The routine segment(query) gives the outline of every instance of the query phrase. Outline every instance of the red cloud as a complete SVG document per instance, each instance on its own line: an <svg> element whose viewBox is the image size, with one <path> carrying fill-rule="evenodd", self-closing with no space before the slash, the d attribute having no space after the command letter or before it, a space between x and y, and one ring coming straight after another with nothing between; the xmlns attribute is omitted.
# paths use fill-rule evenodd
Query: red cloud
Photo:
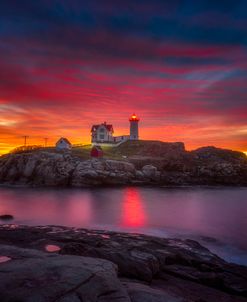
<svg viewBox="0 0 247 302"><path fill-rule="evenodd" d="M240 47L206 46L154 43L150 40L133 38L128 39L99 32L96 36L83 36L83 43L78 44L78 49L49 39L45 43L34 39L25 42L14 39L5 41L6 45L12 45L11 53L2 50L0 61L0 144L0 151L22 143L22 135L30 135L29 143L43 144L43 137L48 137L51 144L60 136L66 136L73 142L90 142L90 124L106 120L114 124L117 134L128 133L128 116L135 111L141 118L141 137L145 139L156 139L174 141L185 141L188 148L211 144L236 149L247 150L245 129L247 117L246 100L246 75L247 67L245 63L241 64L246 55ZM221 59L226 60L226 64L222 65ZM185 58L184 64L178 61ZM100 51L107 46L107 51ZM173 61L166 60L173 56ZM15 44L16 50L12 49Z"/></svg>

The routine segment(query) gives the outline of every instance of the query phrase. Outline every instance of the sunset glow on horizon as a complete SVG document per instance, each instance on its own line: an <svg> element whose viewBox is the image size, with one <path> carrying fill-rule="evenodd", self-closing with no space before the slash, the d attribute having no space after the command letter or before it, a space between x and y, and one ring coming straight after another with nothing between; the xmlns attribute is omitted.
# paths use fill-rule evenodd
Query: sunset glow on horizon
<svg viewBox="0 0 247 302"><path fill-rule="evenodd" d="M161 0L143 1L93 1L30 1L25 0L0 3L0 154L6 153L18 146L23 145L25 135L29 145L44 145L46 137L50 147L61 137L66 137L74 144L85 144L90 143L91 126L105 121L114 126L114 135L129 134L129 118L134 113L140 118L139 127L140 139L176 142L184 142L187 150L195 149L202 146L214 146L247 152L247 7L244 1L224 1L224 7L212 1L165 1Z"/></svg>

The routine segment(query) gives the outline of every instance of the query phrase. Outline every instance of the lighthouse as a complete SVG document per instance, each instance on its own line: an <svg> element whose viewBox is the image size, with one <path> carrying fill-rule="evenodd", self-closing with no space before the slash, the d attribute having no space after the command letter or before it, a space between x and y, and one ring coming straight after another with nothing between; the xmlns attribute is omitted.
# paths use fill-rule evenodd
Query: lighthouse
<svg viewBox="0 0 247 302"><path fill-rule="evenodd" d="M130 124L130 140L138 140L139 138L138 128L139 118L134 114L129 118Z"/></svg>

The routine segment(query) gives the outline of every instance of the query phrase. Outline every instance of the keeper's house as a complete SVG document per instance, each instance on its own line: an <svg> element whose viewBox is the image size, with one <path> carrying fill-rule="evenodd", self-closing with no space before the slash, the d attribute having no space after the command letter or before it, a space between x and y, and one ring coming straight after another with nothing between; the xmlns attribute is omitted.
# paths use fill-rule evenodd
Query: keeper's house
<svg viewBox="0 0 247 302"><path fill-rule="evenodd" d="M93 125L91 129L92 139L92 143L109 143L114 142L113 133L114 133L113 126L110 124L108 124L105 122L99 125Z"/></svg>

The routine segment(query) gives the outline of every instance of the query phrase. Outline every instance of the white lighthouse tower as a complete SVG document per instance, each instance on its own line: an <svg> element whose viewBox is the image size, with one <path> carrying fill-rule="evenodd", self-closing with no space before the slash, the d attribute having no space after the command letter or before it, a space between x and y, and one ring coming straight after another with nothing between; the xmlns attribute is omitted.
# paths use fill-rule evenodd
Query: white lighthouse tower
<svg viewBox="0 0 247 302"><path fill-rule="evenodd" d="M138 128L139 118L134 114L129 118L130 124L130 140L138 140L139 138Z"/></svg>

